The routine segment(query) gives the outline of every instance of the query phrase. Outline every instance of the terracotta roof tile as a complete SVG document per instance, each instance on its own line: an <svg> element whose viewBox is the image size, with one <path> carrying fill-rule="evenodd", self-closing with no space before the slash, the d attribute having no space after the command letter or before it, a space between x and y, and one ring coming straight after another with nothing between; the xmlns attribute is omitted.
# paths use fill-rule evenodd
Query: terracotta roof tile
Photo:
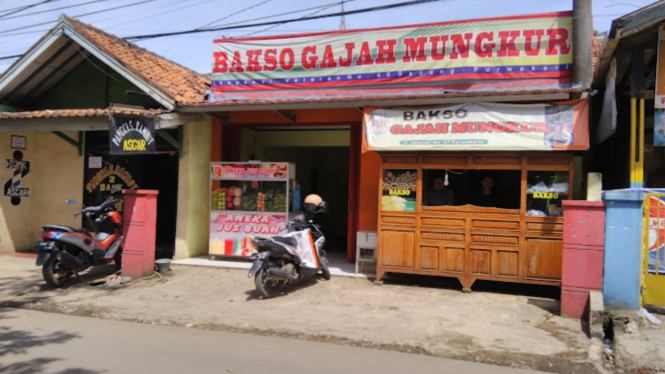
<svg viewBox="0 0 665 374"><path fill-rule="evenodd" d="M206 90L210 85L210 80L199 74L178 64L114 35L89 25L69 16L65 16L66 20L75 30L128 69L137 74L154 86L173 98L179 103L201 103L205 101Z"/></svg>
<svg viewBox="0 0 665 374"><path fill-rule="evenodd" d="M150 117L161 114L162 110L156 109L143 110L135 109L119 109L115 108L107 109L92 108L90 109L69 109L47 110L43 110L23 112L0 112L0 119L13 119L36 118L61 118L84 117L105 117L111 114L140 115Z"/></svg>

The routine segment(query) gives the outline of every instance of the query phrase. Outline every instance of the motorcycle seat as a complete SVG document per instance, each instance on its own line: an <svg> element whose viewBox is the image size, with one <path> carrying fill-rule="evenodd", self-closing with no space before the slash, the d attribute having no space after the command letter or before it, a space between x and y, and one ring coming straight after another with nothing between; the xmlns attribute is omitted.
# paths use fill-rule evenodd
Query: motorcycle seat
<svg viewBox="0 0 665 374"><path fill-rule="evenodd" d="M297 240L294 238L290 237L286 237L274 236L276 237L272 237L272 239L273 241L282 243L290 246L295 248L296 246L297 248Z"/></svg>
<svg viewBox="0 0 665 374"><path fill-rule="evenodd" d="M83 228L74 228L69 226L55 225L45 225L41 227L45 230L61 231L70 232L74 232L81 233L90 237L92 237L89 231Z"/></svg>

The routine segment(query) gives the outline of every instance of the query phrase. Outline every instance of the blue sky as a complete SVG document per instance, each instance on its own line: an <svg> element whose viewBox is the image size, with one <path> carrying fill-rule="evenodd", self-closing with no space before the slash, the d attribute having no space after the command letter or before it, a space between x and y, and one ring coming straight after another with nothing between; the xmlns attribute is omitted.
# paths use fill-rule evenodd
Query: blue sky
<svg viewBox="0 0 665 374"><path fill-rule="evenodd" d="M334 3L338 0L152 0L138 5L99 14L78 17L83 21L120 36L125 36L182 30L200 27L227 16L229 17L214 24L221 25ZM348 29L379 27L420 23L559 11L572 9L572 0L444 0L439 2L391 10L348 16L346 22ZM22 54L53 25L62 12L74 16L147 0L51 0L51 2L0 19L0 56ZM136 44L202 73L210 72L212 63L212 40L223 35L219 31L198 34L141 41ZM593 0L594 28L600 31L609 30L612 20L654 2L653 0ZM266 31L267 27L226 31L223 36L269 35L332 30L340 29L340 18L332 18L287 24ZM347 0L346 10L363 8L399 2L404 0ZM0 16L4 10L41 2L43 0L0 0ZM323 9L315 9L270 20L301 17L318 11L322 14L340 11L340 6ZM62 10L9 19L9 18L84 3L89 4ZM6 70L13 61L0 59L0 72ZM6 31L46 22L50 24L13 31ZM253 5L259 5L240 14L232 14Z"/></svg>

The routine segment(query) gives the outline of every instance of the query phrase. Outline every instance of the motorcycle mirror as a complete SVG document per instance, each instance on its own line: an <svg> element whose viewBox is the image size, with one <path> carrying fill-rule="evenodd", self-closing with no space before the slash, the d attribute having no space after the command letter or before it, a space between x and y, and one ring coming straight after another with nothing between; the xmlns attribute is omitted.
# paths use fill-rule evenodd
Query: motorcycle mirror
<svg viewBox="0 0 665 374"><path fill-rule="evenodd" d="M76 205L79 203L75 200L69 199L65 201L67 202L66 203L69 205Z"/></svg>

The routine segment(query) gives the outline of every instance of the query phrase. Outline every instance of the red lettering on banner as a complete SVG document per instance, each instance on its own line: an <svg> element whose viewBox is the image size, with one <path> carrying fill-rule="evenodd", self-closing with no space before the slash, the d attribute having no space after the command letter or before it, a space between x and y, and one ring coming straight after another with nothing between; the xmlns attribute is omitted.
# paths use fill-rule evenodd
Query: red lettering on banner
<svg viewBox="0 0 665 374"><path fill-rule="evenodd" d="M365 41L362 45L360 53L358 58L356 61L356 66L367 65L373 65L374 63L374 59L372 58L369 46L369 43Z"/></svg>
<svg viewBox="0 0 665 374"><path fill-rule="evenodd" d="M499 37L501 41L501 45L497 53L498 57L517 57L520 55L520 51L517 48L516 44L516 40L520 35L520 30L512 30L510 31L503 31L499 32Z"/></svg>
<svg viewBox="0 0 665 374"><path fill-rule="evenodd" d="M275 71L277 67L277 49L267 49L264 56L265 63L264 67L264 71Z"/></svg>
<svg viewBox="0 0 665 374"><path fill-rule="evenodd" d="M476 38L474 45L476 55L481 58L491 58L493 54L493 51L496 45L493 41L493 32L480 32ZM489 41L483 44L483 43L484 40Z"/></svg>
<svg viewBox="0 0 665 374"><path fill-rule="evenodd" d="M418 38L404 38L403 42L405 49L403 60L403 62L422 61L426 61L427 57L425 53L425 46L427 42L427 37L420 37Z"/></svg>
<svg viewBox="0 0 665 374"><path fill-rule="evenodd" d="M488 132L493 132L493 128L491 123L483 122L482 121L479 125L479 132L483 133Z"/></svg>
<svg viewBox="0 0 665 374"><path fill-rule="evenodd" d="M322 69L329 68L333 68L337 67L337 62L336 64L335 58L332 47L331 45L326 45L324 53L324 57L322 63L321 61L320 68Z"/></svg>
<svg viewBox="0 0 665 374"><path fill-rule="evenodd" d="M228 56L226 52L214 52L213 57L214 55L214 64L213 73L226 73L228 70Z"/></svg>
<svg viewBox="0 0 665 374"><path fill-rule="evenodd" d="M248 50L246 53L248 58L247 71L252 72L258 72L262 70L262 68L260 64L258 59L261 55L262 54L262 50Z"/></svg>
<svg viewBox="0 0 665 374"><path fill-rule="evenodd" d="M390 130L391 133L397 135L401 133L402 129L402 125L398 125L400 124L396 125L393 125Z"/></svg>
<svg viewBox="0 0 665 374"><path fill-rule="evenodd" d="M466 123L453 123L452 126L452 132L455 133L465 133L466 131Z"/></svg>
<svg viewBox="0 0 665 374"><path fill-rule="evenodd" d="M571 45L567 42L569 35L569 31L564 28L559 28L555 29L547 29L548 40L549 39L548 47L545 54L549 56L556 55L568 55L571 50Z"/></svg>
<svg viewBox="0 0 665 374"><path fill-rule="evenodd" d="M523 33L525 37L525 52L527 56L538 56L540 53L542 37L543 37L546 30L540 29L538 30L524 30ZM534 35L536 38L536 46L533 45L533 41Z"/></svg>
<svg viewBox="0 0 665 374"><path fill-rule="evenodd" d="M280 68L284 71L287 71L292 69L294 65L295 61L295 56L294 51L290 48L285 48L280 52L279 59ZM288 61L287 59L288 56Z"/></svg>
<svg viewBox="0 0 665 374"><path fill-rule="evenodd" d="M457 59L461 56L463 58L469 58L469 49L470 41L473 37L473 33L467 33L463 35L459 34L453 34L451 38L453 46L450 56L451 59Z"/></svg>
<svg viewBox="0 0 665 374"><path fill-rule="evenodd" d="M244 72L245 70L242 64L240 53L239 51L235 51L233 57L232 65L229 71L232 72Z"/></svg>
<svg viewBox="0 0 665 374"><path fill-rule="evenodd" d="M346 58L345 60L340 57L339 56L338 63L341 68L342 67L349 67L352 65L353 59L353 51L355 47L355 43L345 43L345 48L347 52Z"/></svg>
<svg viewBox="0 0 665 374"><path fill-rule="evenodd" d="M397 40L381 40L377 41L377 45L378 51L376 60L375 64L392 64L396 62L394 54L394 49L397 43Z"/></svg>
<svg viewBox="0 0 665 374"><path fill-rule="evenodd" d="M431 56L434 61L439 61L445 59L446 49L446 44L448 41L448 35L444 35L440 36L432 36L428 39L431 45ZM439 52L438 44L441 43L441 52Z"/></svg>
<svg viewBox="0 0 665 374"><path fill-rule="evenodd" d="M303 49L301 57L303 69L312 70L317 68L317 63L318 57L316 54L316 46L308 46ZM309 57L310 54L314 56ZM323 68L323 62L321 67Z"/></svg>
<svg viewBox="0 0 665 374"><path fill-rule="evenodd" d="M538 123L534 125L534 132L540 132L547 133L548 131L548 125L545 123Z"/></svg>

